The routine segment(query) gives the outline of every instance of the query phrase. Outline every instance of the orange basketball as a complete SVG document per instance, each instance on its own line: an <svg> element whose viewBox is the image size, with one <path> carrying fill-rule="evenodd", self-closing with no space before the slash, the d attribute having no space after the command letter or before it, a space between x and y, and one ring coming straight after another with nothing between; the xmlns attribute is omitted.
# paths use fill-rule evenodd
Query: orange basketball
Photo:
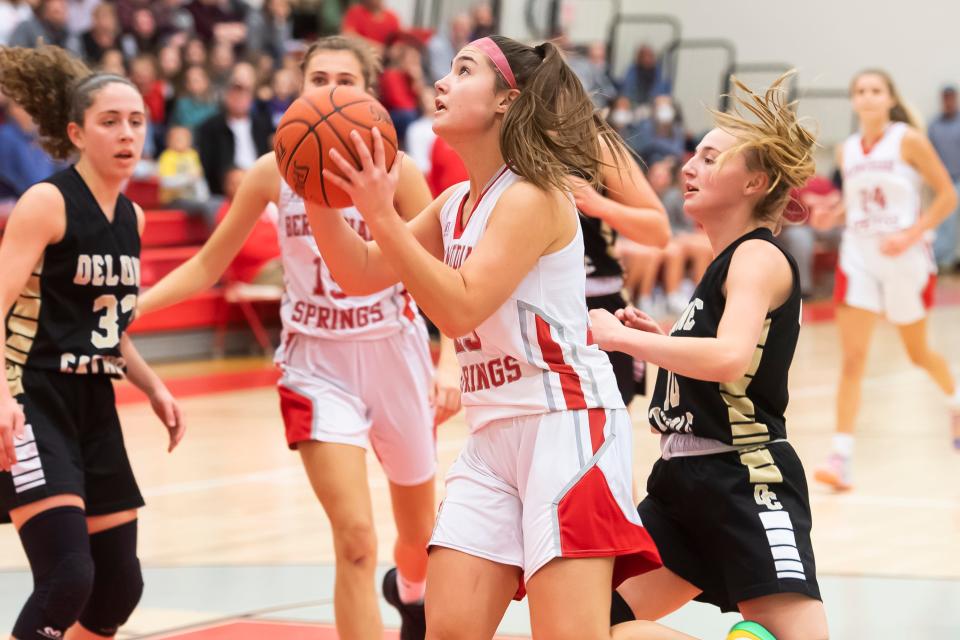
<svg viewBox="0 0 960 640"><path fill-rule="evenodd" d="M397 151L397 134L387 111L373 96L358 88L336 85L308 91L292 103L280 121L275 134L274 149L279 171L291 188L304 199L333 208L343 208L352 205L349 195L341 189L323 179L322 171L326 169L342 176L341 171L329 156L330 149L335 149L359 170L361 165L357 151L348 134L355 129L373 154L372 129L377 127L382 135L387 169L392 167Z"/></svg>

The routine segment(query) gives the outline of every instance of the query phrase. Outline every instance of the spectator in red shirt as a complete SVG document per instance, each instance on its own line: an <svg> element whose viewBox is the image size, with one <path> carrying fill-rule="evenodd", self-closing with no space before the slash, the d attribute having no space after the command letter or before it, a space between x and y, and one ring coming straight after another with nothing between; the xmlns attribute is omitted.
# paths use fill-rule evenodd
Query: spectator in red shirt
<svg viewBox="0 0 960 640"><path fill-rule="evenodd" d="M383 7L383 0L361 0L347 10L340 29L344 35L358 35L368 40L380 51L400 32L400 25L399 20L393 12Z"/></svg>
<svg viewBox="0 0 960 640"><path fill-rule="evenodd" d="M387 57L387 65L380 78L380 99L389 112L396 129L399 143L405 147L405 137L408 126L420 117L421 113L427 109L426 103L433 99L425 97L431 90L426 86L420 51L408 38L398 38L389 47Z"/></svg>
<svg viewBox="0 0 960 640"><path fill-rule="evenodd" d="M150 120L153 124L160 125L166 121L166 102L167 96L166 85L163 80L158 79L158 71L156 59L150 54L140 54L133 59L130 65L130 79L137 87L141 94L148 109Z"/></svg>

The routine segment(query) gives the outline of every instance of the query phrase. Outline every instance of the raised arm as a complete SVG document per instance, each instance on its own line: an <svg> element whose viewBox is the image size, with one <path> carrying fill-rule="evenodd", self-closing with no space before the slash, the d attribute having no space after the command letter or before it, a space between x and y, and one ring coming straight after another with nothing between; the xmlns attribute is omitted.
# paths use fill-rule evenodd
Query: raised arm
<svg viewBox="0 0 960 640"><path fill-rule="evenodd" d="M598 345L605 350L621 351L642 359L682 376L706 381L729 382L740 379L748 370L768 312L784 303L790 295L793 285L792 271L784 255L773 244L760 240L749 240L737 248L731 261L726 282L726 304L715 338L669 336L627 328L608 312L597 310L591 312L592 333Z"/></svg>
<svg viewBox="0 0 960 640"><path fill-rule="evenodd" d="M270 202L278 199L280 177L273 154L269 153L261 157L244 177L226 215L199 252L168 274L141 296L138 306L139 313L149 312L172 305L212 286L218 281L242 247L263 211Z"/></svg>
<svg viewBox="0 0 960 640"><path fill-rule="evenodd" d="M65 205L61 194L53 185L41 183L27 190L11 212L0 248L0 263L3 267L0 283L0 317L7 319L7 314L13 310L8 320L13 326L22 325L24 331L36 331L36 318L21 317L13 306L31 278L40 278L35 272L43 256L47 246L60 240L66 230ZM24 420L22 409L14 399L12 390L19 378L15 371L18 365L7 360L7 384L0 384L0 471L9 471L16 459L13 437L22 435ZM0 322L0 344L7 345L6 322Z"/></svg>
<svg viewBox="0 0 960 640"><path fill-rule="evenodd" d="M574 178L574 195L579 210L585 215L601 219L623 236L637 243L663 248L671 238L669 222L662 204L633 158L628 155L620 163L607 146L603 144L605 161L603 181L607 196L599 194L588 182Z"/></svg>

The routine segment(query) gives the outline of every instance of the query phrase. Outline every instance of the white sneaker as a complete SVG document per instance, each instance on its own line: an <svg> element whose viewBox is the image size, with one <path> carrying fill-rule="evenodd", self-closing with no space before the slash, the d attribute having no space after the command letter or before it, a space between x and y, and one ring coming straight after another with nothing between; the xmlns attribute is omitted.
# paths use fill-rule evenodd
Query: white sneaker
<svg viewBox="0 0 960 640"><path fill-rule="evenodd" d="M852 466L850 458L843 456L838 453L832 453L828 457L824 464L815 471L814 478L819 482L828 485L836 491L847 491L852 489Z"/></svg>
<svg viewBox="0 0 960 640"><path fill-rule="evenodd" d="M667 311L672 315L681 315L686 309L689 302L689 297L679 292L668 294L667 299Z"/></svg>

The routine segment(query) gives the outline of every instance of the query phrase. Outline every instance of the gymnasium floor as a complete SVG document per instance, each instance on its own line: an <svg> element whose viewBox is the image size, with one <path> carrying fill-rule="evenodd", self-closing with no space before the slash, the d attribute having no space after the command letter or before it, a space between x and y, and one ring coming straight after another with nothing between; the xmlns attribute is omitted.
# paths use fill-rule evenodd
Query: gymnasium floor
<svg viewBox="0 0 960 640"><path fill-rule="evenodd" d="M261 359L166 365L158 369L181 399L190 426L186 439L172 456L165 453L165 433L135 389L121 388L119 395L128 448L149 507L141 513L140 553L147 578L142 604L118 637L220 640L336 638L332 628L332 551L327 521L307 484L298 456L284 445L272 368ZM857 443L855 492L834 496L815 486L811 488L819 575L834 640L921 638L960 638L960 454L951 449L944 400L933 384L909 365L893 328L880 324L871 352ZM833 422L833 400L839 360L836 332L828 305L810 305L791 376L790 437L810 472L828 450ZM0 630L9 629L32 582L15 531L0 526ZM960 280L943 283L931 321L932 342L949 359L956 372L960 363ZM701 638L720 638L737 617L694 602L665 620L666 624ZM383 571L387 568L393 535L386 481L375 461L369 469ZM657 440L644 425L645 398L634 403L637 478L643 479L658 454ZM460 415L439 430L440 486L467 433ZM513 604L501 627L502 637L529 636L525 603ZM395 629L400 619L384 604L385 623Z"/></svg>

